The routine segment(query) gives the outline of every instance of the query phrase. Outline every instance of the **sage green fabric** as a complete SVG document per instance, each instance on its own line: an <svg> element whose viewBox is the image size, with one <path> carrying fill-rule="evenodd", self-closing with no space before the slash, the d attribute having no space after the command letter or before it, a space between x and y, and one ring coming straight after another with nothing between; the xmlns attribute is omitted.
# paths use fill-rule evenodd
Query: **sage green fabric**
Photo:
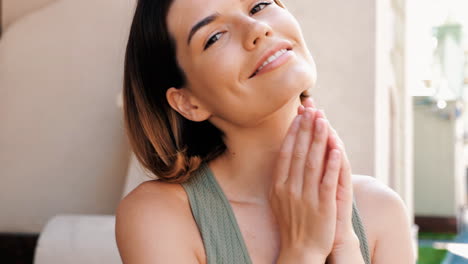
<svg viewBox="0 0 468 264"><path fill-rule="evenodd" d="M201 166L188 181L182 184L188 196L192 212L202 237L206 254L207 264L252 264L249 254L231 206L220 186L216 180L211 170L205 161ZM367 239L354 199L353 200L353 210L352 221L355 232L359 238L360 242L360 248L366 264L370 264L370 258Z"/></svg>

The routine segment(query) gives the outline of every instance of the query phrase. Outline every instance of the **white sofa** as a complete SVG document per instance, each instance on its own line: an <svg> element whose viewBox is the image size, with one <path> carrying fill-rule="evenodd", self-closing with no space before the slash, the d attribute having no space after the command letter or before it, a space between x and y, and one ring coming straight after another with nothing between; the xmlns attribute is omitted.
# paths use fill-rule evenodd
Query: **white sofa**
<svg viewBox="0 0 468 264"><path fill-rule="evenodd" d="M34 264L105 264L122 263L118 251L115 239L115 215L73 215L61 214L50 219L41 233L36 248L34 260ZM144 173L134 156L132 154L126 182L122 198L126 195L139 184L144 181L149 179Z"/></svg>
<svg viewBox="0 0 468 264"><path fill-rule="evenodd" d="M69 264L88 263L93 264L122 263L118 253L114 237L114 226L115 216L111 215L57 215L49 221L40 235L35 252L34 263L39 264L56 264L63 263Z"/></svg>

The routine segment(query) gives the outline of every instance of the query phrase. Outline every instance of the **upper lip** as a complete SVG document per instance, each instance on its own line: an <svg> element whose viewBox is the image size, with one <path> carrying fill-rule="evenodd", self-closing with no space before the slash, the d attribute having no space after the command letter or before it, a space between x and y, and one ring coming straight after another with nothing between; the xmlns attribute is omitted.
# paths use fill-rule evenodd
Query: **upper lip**
<svg viewBox="0 0 468 264"><path fill-rule="evenodd" d="M277 43L265 52L263 54L257 62L255 67L249 78L253 77L257 70L270 56L274 54L278 51L282 49L292 50L292 46L289 42L283 41L278 43Z"/></svg>

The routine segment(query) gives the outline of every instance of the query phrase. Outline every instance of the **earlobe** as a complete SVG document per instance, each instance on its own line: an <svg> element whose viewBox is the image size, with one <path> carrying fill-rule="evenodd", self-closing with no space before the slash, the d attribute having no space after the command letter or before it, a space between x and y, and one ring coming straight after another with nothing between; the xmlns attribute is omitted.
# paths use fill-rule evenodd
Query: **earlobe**
<svg viewBox="0 0 468 264"><path fill-rule="evenodd" d="M204 110L199 106L194 97L190 94L186 88L181 88L177 89L177 88L172 87L167 90L166 95L167 100L169 104L173 109L186 118L192 121L199 122L206 120L210 117L210 113Z"/></svg>

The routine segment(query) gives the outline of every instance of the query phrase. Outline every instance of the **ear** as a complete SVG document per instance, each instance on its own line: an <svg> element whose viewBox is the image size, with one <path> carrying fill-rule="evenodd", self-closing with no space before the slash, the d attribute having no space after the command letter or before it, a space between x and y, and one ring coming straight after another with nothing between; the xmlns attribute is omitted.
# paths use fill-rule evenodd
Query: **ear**
<svg viewBox="0 0 468 264"><path fill-rule="evenodd" d="M166 95L167 100L171 107L176 111L186 118L192 121L199 122L206 120L211 116L210 112L205 110L199 102L191 93L187 88L176 88L172 87L167 90Z"/></svg>

